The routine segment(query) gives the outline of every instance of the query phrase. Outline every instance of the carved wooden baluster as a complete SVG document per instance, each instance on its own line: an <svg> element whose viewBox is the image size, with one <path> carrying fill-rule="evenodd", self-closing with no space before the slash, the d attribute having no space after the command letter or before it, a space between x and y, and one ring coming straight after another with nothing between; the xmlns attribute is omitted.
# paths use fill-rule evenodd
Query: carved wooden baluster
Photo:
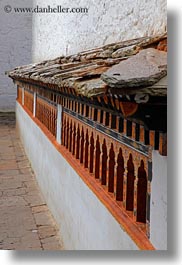
<svg viewBox="0 0 182 265"><path fill-rule="evenodd" d="M47 123L48 117L48 110L46 104L44 104L44 121L46 128L50 129L48 127L48 121Z"/></svg>
<svg viewBox="0 0 182 265"><path fill-rule="evenodd" d="M144 168L144 163L142 159L140 167L138 169L138 176L137 193L137 219L135 219L139 222L146 223L146 208L147 190L147 181L146 172Z"/></svg>
<svg viewBox="0 0 182 265"><path fill-rule="evenodd" d="M38 100L37 101L37 109L36 116L38 119L39 121L40 119L40 104Z"/></svg>
<svg viewBox="0 0 182 265"><path fill-rule="evenodd" d="M121 201L123 201L123 183L124 167L124 159L122 154L122 150L120 147L119 152L117 160L117 172L116 189L116 200Z"/></svg>
<svg viewBox="0 0 182 265"><path fill-rule="evenodd" d="M51 129L51 114L49 109L47 110L48 120L48 128L50 132Z"/></svg>
<svg viewBox="0 0 182 265"><path fill-rule="evenodd" d="M54 135L54 110L51 106L52 116L52 135Z"/></svg>
<svg viewBox="0 0 182 265"><path fill-rule="evenodd" d="M85 147L85 158L84 167L87 168L88 168L88 151L89 141L88 130L88 128L86 132Z"/></svg>
<svg viewBox="0 0 182 265"><path fill-rule="evenodd" d="M106 185L106 181L107 167L107 157L108 159L107 154L107 148L105 138L102 145L102 164L101 179L101 183L102 185Z"/></svg>
<svg viewBox="0 0 182 265"><path fill-rule="evenodd" d="M72 125L72 119L70 125L70 129L69 142L69 152L73 151L72 150L72 132L73 134Z"/></svg>
<svg viewBox="0 0 182 265"><path fill-rule="evenodd" d="M67 134L66 143L66 147L68 150L69 142L69 134L70 128L69 123L69 119L68 117L67 123L66 136Z"/></svg>
<svg viewBox="0 0 182 265"><path fill-rule="evenodd" d="M52 130L53 126L53 116L52 109L51 108L47 106L47 109L50 114L50 126L49 130L52 134L52 132L53 128Z"/></svg>
<svg viewBox="0 0 182 265"><path fill-rule="evenodd" d="M108 187L108 191L110 192L114 192L114 175L115 159L115 153L113 147L113 143L111 143L111 146L109 154L109 174Z"/></svg>
<svg viewBox="0 0 182 265"><path fill-rule="evenodd" d="M54 112L51 106L50 108L51 112L52 123L51 132L53 136L54 128Z"/></svg>
<svg viewBox="0 0 182 265"><path fill-rule="evenodd" d="M126 200L126 210L133 211L134 205L134 182L135 178L134 173L134 166L132 158L132 156L130 153L129 159L127 163L127 172L128 170L127 177L127 183Z"/></svg>
<svg viewBox="0 0 182 265"><path fill-rule="evenodd" d="M63 129L63 145L65 146L66 132L66 117L64 118Z"/></svg>
<svg viewBox="0 0 182 265"><path fill-rule="evenodd" d="M41 123L41 102L39 100L39 120Z"/></svg>
<svg viewBox="0 0 182 265"><path fill-rule="evenodd" d="M82 126L81 139L81 145L80 158L80 163L83 163L83 159L84 149L84 131Z"/></svg>
<svg viewBox="0 0 182 265"><path fill-rule="evenodd" d="M75 155L75 142L76 138L75 140L76 136L76 126L74 121L73 134L73 144L72 155Z"/></svg>
<svg viewBox="0 0 182 265"><path fill-rule="evenodd" d="M80 145L80 129L78 124L77 133L76 146L76 159L79 159Z"/></svg>
<svg viewBox="0 0 182 265"><path fill-rule="evenodd" d="M41 106L42 106L41 119L41 120L44 125L44 105L42 101Z"/></svg>
<svg viewBox="0 0 182 265"><path fill-rule="evenodd" d="M55 112L54 119L54 135L56 138L57 124L57 111L58 110L54 109L54 114Z"/></svg>
<svg viewBox="0 0 182 265"><path fill-rule="evenodd" d="M96 144L96 148L95 163L95 178L98 179L99 179L100 175L100 152L101 154L100 147L99 136L97 136Z"/></svg>
<svg viewBox="0 0 182 265"><path fill-rule="evenodd" d="M93 166L94 152L94 144L93 131L92 134L90 138L90 165L89 169L90 173L93 173Z"/></svg>

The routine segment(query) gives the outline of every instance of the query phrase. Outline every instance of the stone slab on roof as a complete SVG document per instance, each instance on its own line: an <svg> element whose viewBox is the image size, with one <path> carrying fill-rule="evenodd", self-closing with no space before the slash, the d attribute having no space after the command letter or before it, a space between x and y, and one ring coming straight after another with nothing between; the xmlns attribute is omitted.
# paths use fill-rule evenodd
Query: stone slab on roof
<svg viewBox="0 0 182 265"><path fill-rule="evenodd" d="M167 75L167 53L153 48L149 48L140 51L139 53L131 57L124 61L121 61L119 64L115 65L101 75L101 79L110 87L118 88L129 87L134 88L151 86L156 83L162 78Z"/></svg>
<svg viewBox="0 0 182 265"><path fill-rule="evenodd" d="M150 48L157 48L162 40L163 42L167 37L166 32L165 34L158 36L140 38L111 44L98 48L78 53L77 55L63 56L59 57L53 60L49 60L24 66L18 67L13 70L8 72L8 74L12 79L21 81L46 87L47 86L58 91L66 88L70 88L74 90L75 94L87 97L92 97L106 94L109 88L111 90L116 88L109 85L101 76L103 77L105 72L107 72L111 67L124 61L126 63L142 50ZM118 89L114 92L122 95L122 89ZM143 60L139 68L143 69ZM125 90L129 87L127 83ZM139 86L137 91L141 91ZM148 90L150 94L150 89L148 89Z"/></svg>

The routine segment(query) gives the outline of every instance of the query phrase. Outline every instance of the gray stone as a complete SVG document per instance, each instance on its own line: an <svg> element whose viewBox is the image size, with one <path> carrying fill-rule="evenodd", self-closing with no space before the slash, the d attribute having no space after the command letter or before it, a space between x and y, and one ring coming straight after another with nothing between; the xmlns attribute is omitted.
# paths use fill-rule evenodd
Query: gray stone
<svg viewBox="0 0 182 265"><path fill-rule="evenodd" d="M119 49L112 53L112 58L116 58L121 57L135 55L138 51L137 52L137 47L136 45L132 45L128 47L124 47Z"/></svg>
<svg viewBox="0 0 182 265"><path fill-rule="evenodd" d="M126 60L119 63L119 64L115 65L101 75L101 78L108 86L116 88L137 87L151 86L157 82L163 77L167 75L167 53L162 51L157 50L152 48L148 48L141 51L137 54Z"/></svg>

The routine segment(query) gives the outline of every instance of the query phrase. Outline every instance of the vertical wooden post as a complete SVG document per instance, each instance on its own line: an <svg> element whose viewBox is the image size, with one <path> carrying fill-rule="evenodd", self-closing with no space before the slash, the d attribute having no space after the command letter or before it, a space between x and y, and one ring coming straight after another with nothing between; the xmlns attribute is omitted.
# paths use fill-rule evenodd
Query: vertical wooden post
<svg viewBox="0 0 182 265"><path fill-rule="evenodd" d="M25 97L25 90L22 86L22 105L24 105Z"/></svg>
<svg viewBox="0 0 182 265"><path fill-rule="evenodd" d="M159 136L159 153L164 156L167 156L167 134L165 133L160 133Z"/></svg>
<svg viewBox="0 0 182 265"><path fill-rule="evenodd" d="M145 143L145 131L144 126L140 125L140 142Z"/></svg>
<svg viewBox="0 0 182 265"><path fill-rule="evenodd" d="M126 136L127 134L127 121L128 120L124 119L123 124L123 132Z"/></svg>
<svg viewBox="0 0 182 265"><path fill-rule="evenodd" d="M57 106L57 125L56 136L56 140L60 145L61 143L61 138L62 140L61 135L61 131L62 123L61 125L62 115L62 107L59 103Z"/></svg>
<svg viewBox="0 0 182 265"><path fill-rule="evenodd" d="M36 92L34 92L33 105L33 117L37 116L36 115L36 103L37 99L36 101L37 97Z"/></svg>

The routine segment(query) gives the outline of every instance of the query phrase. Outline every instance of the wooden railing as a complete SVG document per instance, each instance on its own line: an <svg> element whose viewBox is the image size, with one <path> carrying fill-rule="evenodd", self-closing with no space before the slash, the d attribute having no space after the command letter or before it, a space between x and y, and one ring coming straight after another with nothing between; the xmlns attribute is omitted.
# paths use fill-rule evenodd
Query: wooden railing
<svg viewBox="0 0 182 265"><path fill-rule="evenodd" d="M28 92L30 91L25 90L24 93L24 104L31 113L33 113L33 109L34 101L33 93Z"/></svg>
<svg viewBox="0 0 182 265"><path fill-rule="evenodd" d="M71 155L75 157L82 167L89 171L91 177L95 177L103 188L118 202L122 210L125 209L130 216L135 221L140 223L139 225L145 230L146 226L141 224L146 224L147 216L146 218L147 210L147 196L149 196L148 181L147 175L148 169L148 157L145 155L121 143L109 136L99 131L95 128L91 126L70 114L63 111L62 122L62 145L69 151Z"/></svg>
<svg viewBox="0 0 182 265"><path fill-rule="evenodd" d="M29 111L31 115L39 120L65 149L74 157L76 161L88 174L90 178L95 178L98 184L117 204L139 227L149 235L150 213L150 200L152 172L151 150L155 149L163 151L166 145L164 135L157 132L150 131L146 131L143 126L130 121L101 109L96 109L89 105L85 105L79 102L63 97L56 97L51 100L26 90L19 87L17 100ZM58 116L58 109L62 109ZM58 103L61 108L58 108Z"/></svg>
<svg viewBox="0 0 182 265"><path fill-rule="evenodd" d="M50 131L52 135L56 137L57 119L57 110L56 106L43 99L39 97L36 97L36 113L35 115L38 120Z"/></svg>

